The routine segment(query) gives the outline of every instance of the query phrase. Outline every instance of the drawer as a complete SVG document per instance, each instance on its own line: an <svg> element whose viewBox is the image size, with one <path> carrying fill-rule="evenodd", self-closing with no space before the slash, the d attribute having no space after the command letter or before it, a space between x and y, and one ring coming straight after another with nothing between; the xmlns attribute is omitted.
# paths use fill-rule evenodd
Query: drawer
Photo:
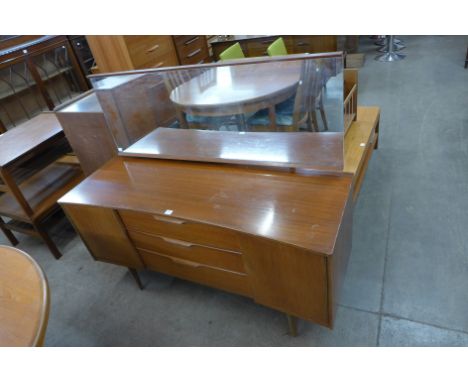
<svg viewBox="0 0 468 382"><path fill-rule="evenodd" d="M307 53L311 51L312 47L312 43L309 36L294 36L293 39L294 49L293 47L294 51L293 53Z"/></svg>
<svg viewBox="0 0 468 382"><path fill-rule="evenodd" d="M208 55L206 49L198 48L194 50L191 53L184 57L183 57L179 55L179 60L182 66L183 65L191 65L202 64L208 62L209 62L208 57Z"/></svg>
<svg viewBox="0 0 468 382"><path fill-rule="evenodd" d="M185 44L177 45L176 48L180 59L185 58L189 58L193 56L198 50L201 50L205 55L207 52L207 47L205 39L201 36L195 36L195 38L191 40L190 40Z"/></svg>
<svg viewBox="0 0 468 382"><path fill-rule="evenodd" d="M196 223L173 217L124 210L120 210L119 213L124 223L128 230L134 230L162 236L166 237L217 248L240 252L240 247L236 232L223 228L200 223Z"/></svg>
<svg viewBox="0 0 468 382"><path fill-rule="evenodd" d="M135 67L142 67L147 63L174 51L174 48L172 40L170 36L125 36L124 38L130 56Z"/></svg>
<svg viewBox="0 0 468 382"><path fill-rule="evenodd" d="M302 36L298 35L293 37L294 45L294 53L310 53L329 52L333 52L337 50L337 40L336 36L328 36L306 35Z"/></svg>
<svg viewBox="0 0 468 382"><path fill-rule="evenodd" d="M246 45L247 51L244 53L249 57L253 57L264 56L268 55L267 50L268 46L273 42L275 41L275 38L271 39L270 39L262 41L255 41L247 42Z"/></svg>
<svg viewBox="0 0 468 382"><path fill-rule="evenodd" d="M203 39L203 35L174 35L173 37L175 44L177 47L186 45L190 45L192 43L200 40Z"/></svg>
<svg viewBox="0 0 468 382"><path fill-rule="evenodd" d="M138 250L144 263L148 269L171 275L172 276L191 281L245 296L252 296L249 280L247 275L211 268L201 264L168 256L161 255L147 250Z"/></svg>
<svg viewBox="0 0 468 382"><path fill-rule="evenodd" d="M129 235L138 249L150 250L159 253L213 267L241 273L245 273L243 262L241 254L202 246L192 243L175 239L172 239L161 236L157 236L135 231L128 231Z"/></svg>
<svg viewBox="0 0 468 382"><path fill-rule="evenodd" d="M172 66L176 66L179 64L175 51L171 51L169 52L164 54L157 57L153 57L139 66L135 66L135 69L152 68L156 68Z"/></svg>

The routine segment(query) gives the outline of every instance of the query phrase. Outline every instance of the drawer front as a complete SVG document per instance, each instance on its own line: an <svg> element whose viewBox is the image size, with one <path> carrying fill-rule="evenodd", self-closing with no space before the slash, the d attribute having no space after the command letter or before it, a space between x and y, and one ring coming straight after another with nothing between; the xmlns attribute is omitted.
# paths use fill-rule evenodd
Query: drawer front
<svg viewBox="0 0 468 382"><path fill-rule="evenodd" d="M294 53L312 53L329 52L333 52L337 50L337 40L336 36L320 36L306 35L302 36L296 35L298 36L293 36L294 46Z"/></svg>
<svg viewBox="0 0 468 382"><path fill-rule="evenodd" d="M156 57L150 59L150 60L139 66L135 66L136 69L149 68L156 68L172 66L176 66L179 64L175 51L171 51L163 55Z"/></svg>
<svg viewBox="0 0 468 382"><path fill-rule="evenodd" d="M156 60L175 50L170 36L125 36L125 42L133 63L135 67L148 67L148 63Z"/></svg>
<svg viewBox="0 0 468 382"><path fill-rule="evenodd" d="M131 238L138 249L150 250L161 254L179 258L213 267L241 273L245 273L242 257L239 253L220 250L202 246L192 243L175 239L172 239L161 236L157 236L135 231L128 231Z"/></svg>
<svg viewBox="0 0 468 382"><path fill-rule="evenodd" d="M309 37L305 36L294 36L293 39L293 46L294 44L293 52L298 54L301 53L307 53L311 51L312 47L312 43Z"/></svg>
<svg viewBox="0 0 468 382"><path fill-rule="evenodd" d="M205 285L246 296L252 296L249 280L247 275L215 269L196 263L168 256L161 255L145 250L138 250L141 256L145 265L149 269Z"/></svg>
<svg viewBox="0 0 468 382"><path fill-rule="evenodd" d="M198 64L207 61L208 55L208 51L206 42L204 36L188 36L192 38L188 38L185 42L176 44L176 47L181 64L189 65L192 64Z"/></svg>
<svg viewBox="0 0 468 382"><path fill-rule="evenodd" d="M249 57L260 56L264 56L268 55L267 50L270 45L279 38L278 36L276 37L266 38L261 40L253 41L247 43L247 49ZM294 53L294 45L293 38L289 36L282 36L284 42L287 50L288 54Z"/></svg>
<svg viewBox="0 0 468 382"><path fill-rule="evenodd" d="M188 45L201 39L202 39L202 36L198 35L174 35L173 38L176 46L179 46Z"/></svg>
<svg viewBox="0 0 468 382"><path fill-rule="evenodd" d="M205 50L198 48L192 52L188 55L184 57L179 56L181 65L195 65L210 62L205 48Z"/></svg>
<svg viewBox="0 0 468 382"><path fill-rule="evenodd" d="M246 44L247 50L248 51L244 53L249 57L267 56L268 55L267 50L268 46L273 42L275 41L274 37L273 39L271 39L260 41L255 41L247 42Z"/></svg>
<svg viewBox="0 0 468 382"><path fill-rule="evenodd" d="M240 247L237 235L234 231L214 226L199 223L191 222L180 219L167 216L149 214L131 211L120 210L119 213L125 225L129 231L134 230L162 236L166 237L217 248L240 252Z"/></svg>

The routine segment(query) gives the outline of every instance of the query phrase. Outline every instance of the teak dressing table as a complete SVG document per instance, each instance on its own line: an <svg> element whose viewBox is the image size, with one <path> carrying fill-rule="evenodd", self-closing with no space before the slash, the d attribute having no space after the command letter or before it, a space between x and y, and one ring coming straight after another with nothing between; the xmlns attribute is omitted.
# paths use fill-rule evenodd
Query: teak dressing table
<svg viewBox="0 0 468 382"><path fill-rule="evenodd" d="M92 78L110 130L119 149L119 156L112 159L63 197L59 201L95 259L128 267L141 287L137 271L146 268L249 297L259 303L287 314L291 333L295 333L295 317L301 318L332 328L335 310L351 247L352 210L358 196L367 165L378 141L379 107L357 107L357 71L344 72L344 88L335 81L336 90L344 92L343 98L335 98L335 113L344 112L345 129L323 133L299 132L294 133L233 131L208 131L154 127L167 126L176 116L167 91L160 91L166 71L156 70ZM220 66L211 65L189 69L203 76L205 69ZM177 69L183 74L189 67ZM319 58L329 58L335 55L323 55Z"/></svg>
<svg viewBox="0 0 468 382"><path fill-rule="evenodd" d="M292 150L295 134L274 135L283 148L278 154L292 152L296 162L289 167L275 167L270 163L242 165L235 160L230 163L213 163L147 158L118 157L113 159L60 199L60 203L95 259L125 266L136 276L136 270L146 268L253 298L256 302L284 312L290 317L298 317L332 328L337 296L343 280L351 246L353 176L349 174L319 175L315 172L299 174L301 168L307 167L306 156ZM184 130L175 130L181 134L179 143L182 148L189 137ZM223 151L222 147L214 150L213 145L223 145L223 139L211 140L210 150ZM198 145L199 154L208 152ZM291 333L296 332L291 318ZM190 187L190 198L184 191Z"/></svg>

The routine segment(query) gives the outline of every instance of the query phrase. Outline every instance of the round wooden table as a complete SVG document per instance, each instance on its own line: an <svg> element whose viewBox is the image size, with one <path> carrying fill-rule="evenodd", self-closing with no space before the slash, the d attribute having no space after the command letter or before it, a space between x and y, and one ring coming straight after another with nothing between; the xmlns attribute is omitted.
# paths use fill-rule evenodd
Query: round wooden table
<svg viewBox="0 0 468 382"><path fill-rule="evenodd" d="M266 63L248 64L241 64L209 68L207 70L174 88L170 94L170 98L177 110L182 123L186 127L186 123L181 113L214 117L233 115L242 116L248 113L253 113L262 109L269 109L269 116L273 126L276 126L275 115L275 105L284 101L291 97L295 92L300 79L302 61L275 61Z"/></svg>
<svg viewBox="0 0 468 382"><path fill-rule="evenodd" d="M0 245L0 346L41 346L44 340L49 314L49 292L47 280L41 268L28 254L16 248Z"/></svg>

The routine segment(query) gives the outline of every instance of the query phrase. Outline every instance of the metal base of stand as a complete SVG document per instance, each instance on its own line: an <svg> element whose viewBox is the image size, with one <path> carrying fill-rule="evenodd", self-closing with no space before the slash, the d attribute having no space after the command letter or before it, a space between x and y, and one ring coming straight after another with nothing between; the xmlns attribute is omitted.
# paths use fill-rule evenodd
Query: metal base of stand
<svg viewBox="0 0 468 382"><path fill-rule="evenodd" d="M376 55L375 60L382 62L391 62L403 60L406 56L406 55L401 54L393 52L388 52L390 53L385 53L377 56Z"/></svg>
<svg viewBox="0 0 468 382"><path fill-rule="evenodd" d="M406 48L406 46L401 44L394 43L393 48L394 51L399 51L405 48ZM388 52L388 48L386 45L377 50L377 51L382 53L386 53Z"/></svg>

